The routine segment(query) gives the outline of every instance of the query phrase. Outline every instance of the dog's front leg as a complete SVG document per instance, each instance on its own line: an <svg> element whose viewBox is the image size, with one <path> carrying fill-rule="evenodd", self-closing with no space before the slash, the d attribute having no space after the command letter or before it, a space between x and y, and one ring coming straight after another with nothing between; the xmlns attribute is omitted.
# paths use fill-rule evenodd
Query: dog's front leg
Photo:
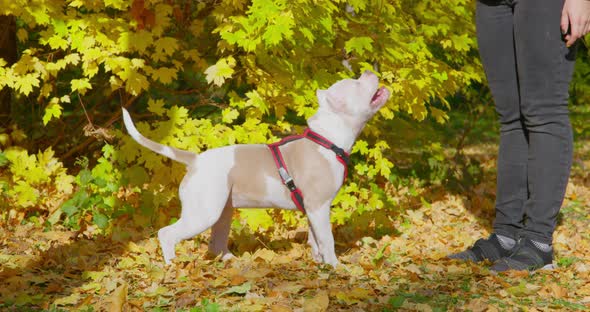
<svg viewBox="0 0 590 312"><path fill-rule="evenodd" d="M310 222L308 234L308 243L310 246L312 250L312 258L317 262L322 262L322 257L319 250L317 242L315 238L313 229Z"/></svg>
<svg viewBox="0 0 590 312"><path fill-rule="evenodd" d="M334 240L331 227L330 218L330 203L322 205L320 209L309 209L307 214L310 225L310 231L313 231L312 236L316 246L322 261L335 267L339 263L335 253ZM312 244L312 250L314 249Z"/></svg>

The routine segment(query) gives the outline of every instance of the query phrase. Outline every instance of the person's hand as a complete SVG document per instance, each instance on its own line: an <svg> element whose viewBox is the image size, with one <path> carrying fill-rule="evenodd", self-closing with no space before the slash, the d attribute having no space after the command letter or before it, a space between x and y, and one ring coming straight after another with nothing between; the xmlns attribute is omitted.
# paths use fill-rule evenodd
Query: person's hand
<svg viewBox="0 0 590 312"><path fill-rule="evenodd" d="M562 33L565 34L566 45L569 47L578 39L590 32L590 0L565 0L564 6L562 11L561 26Z"/></svg>

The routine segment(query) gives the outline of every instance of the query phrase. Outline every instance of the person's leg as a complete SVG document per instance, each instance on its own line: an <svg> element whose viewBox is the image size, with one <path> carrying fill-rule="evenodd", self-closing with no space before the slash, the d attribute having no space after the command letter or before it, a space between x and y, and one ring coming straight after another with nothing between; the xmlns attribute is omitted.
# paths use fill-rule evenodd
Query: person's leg
<svg viewBox="0 0 590 312"><path fill-rule="evenodd" d="M497 1L482 1L477 3L476 17L478 42L481 59L499 118L500 126L500 136L497 163L497 178L495 211L496 215L493 224L494 232L499 235L515 239L523 226L524 214L523 206L527 198L527 174L528 138L523 123L520 108L519 79L517 69L514 40L514 15L512 1L501 1L499 6Z"/></svg>
<svg viewBox="0 0 590 312"><path fill-rule="evenodd" d="M476 7L476 21L478 45L481 59L499 118L500 124L500 139L497 170L496 215L493 225L495 233L486 239L480 239L473 246L462 252L450 255L449 258L476 261L489 260L494 261L509 254L510 250L514 245L518 233L523 226L523 206L527 196L527 164L528 144L521 117L513 31L514 18L512 5L506 1L495 1L479 0Z"/></svg>
<svg viewBox="0 0 590 312"><path fill-rule="evenodd" d="M522 235L541 242L551 244L557 216L563 200L571 167L573 138L568 109L569 87L573 72L575 48L567 48L560 29L560 21L564 0L519 0L515 12L515 31L522 110L526 128L529 133L529 148L528 171L529 197L525 203L524 209L526 220Z"/></svg>
<svg viewBox="0 0 590 312"><path fill-rule="evenodd" d="M561 34L560 21L564 0L517 0L514 13L516 54L521 105L521 111L528 136L528 154L527 167L528 197L524 204L525 224L519 235L523 238L517 249L510 259L492 267L493 270L521 269L525 263L529 269L536 269L552 262L552 236L555 228L557 216L563 200L569 176L572 158L572 132L568 114L568 90L574 67L574 50L567 48Z"/></svg>

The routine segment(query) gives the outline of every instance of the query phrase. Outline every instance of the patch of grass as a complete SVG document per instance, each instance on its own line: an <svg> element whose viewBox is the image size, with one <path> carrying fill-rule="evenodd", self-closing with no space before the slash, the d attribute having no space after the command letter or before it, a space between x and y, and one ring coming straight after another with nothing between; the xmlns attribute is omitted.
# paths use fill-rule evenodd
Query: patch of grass
<svg viewBox="0 0 590 312"><path fill-rule="evenodd" d="M565 268L569 267L574 263L579 261L582 260L576 257L561 257L557 259L557 263L559 267L565 267Z"/></svg>
<svg viewBox="0 0 590 312"><path fill-rule="evenodd" d="M572 310L582 310L587 311L588 307L584 305L577 303L570 302L564 299L556 299L551 303L551 307L554 308L566 308Z"/></svg>

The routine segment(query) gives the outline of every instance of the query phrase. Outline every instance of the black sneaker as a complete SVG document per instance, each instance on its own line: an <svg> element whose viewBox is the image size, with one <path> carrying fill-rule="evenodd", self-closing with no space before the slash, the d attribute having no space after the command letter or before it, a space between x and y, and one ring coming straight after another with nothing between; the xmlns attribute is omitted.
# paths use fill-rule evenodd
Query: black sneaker
<svg viewBox="0 0 590 312"><path fill-rule="evenodd" d="M490 269L493 272L502 272L510 270L524 271L522 270L534 271L540 269L552 269L556 267L552 264L553 258L553 250L545 251L538 249L530 238L520 238L510 255L502 258L495 262Z"/></svg>
<svg viewBox="0 0 590 312"><path fill-rule="evenodd" d="M456 259L476 262L480 262L485 260L494 261L510 255L512 249L506 249L501 245L497 235L493 233L486 239L481 239L477 240L473 246L461 252L449 255L448 258L452 259Z"/></svg>

